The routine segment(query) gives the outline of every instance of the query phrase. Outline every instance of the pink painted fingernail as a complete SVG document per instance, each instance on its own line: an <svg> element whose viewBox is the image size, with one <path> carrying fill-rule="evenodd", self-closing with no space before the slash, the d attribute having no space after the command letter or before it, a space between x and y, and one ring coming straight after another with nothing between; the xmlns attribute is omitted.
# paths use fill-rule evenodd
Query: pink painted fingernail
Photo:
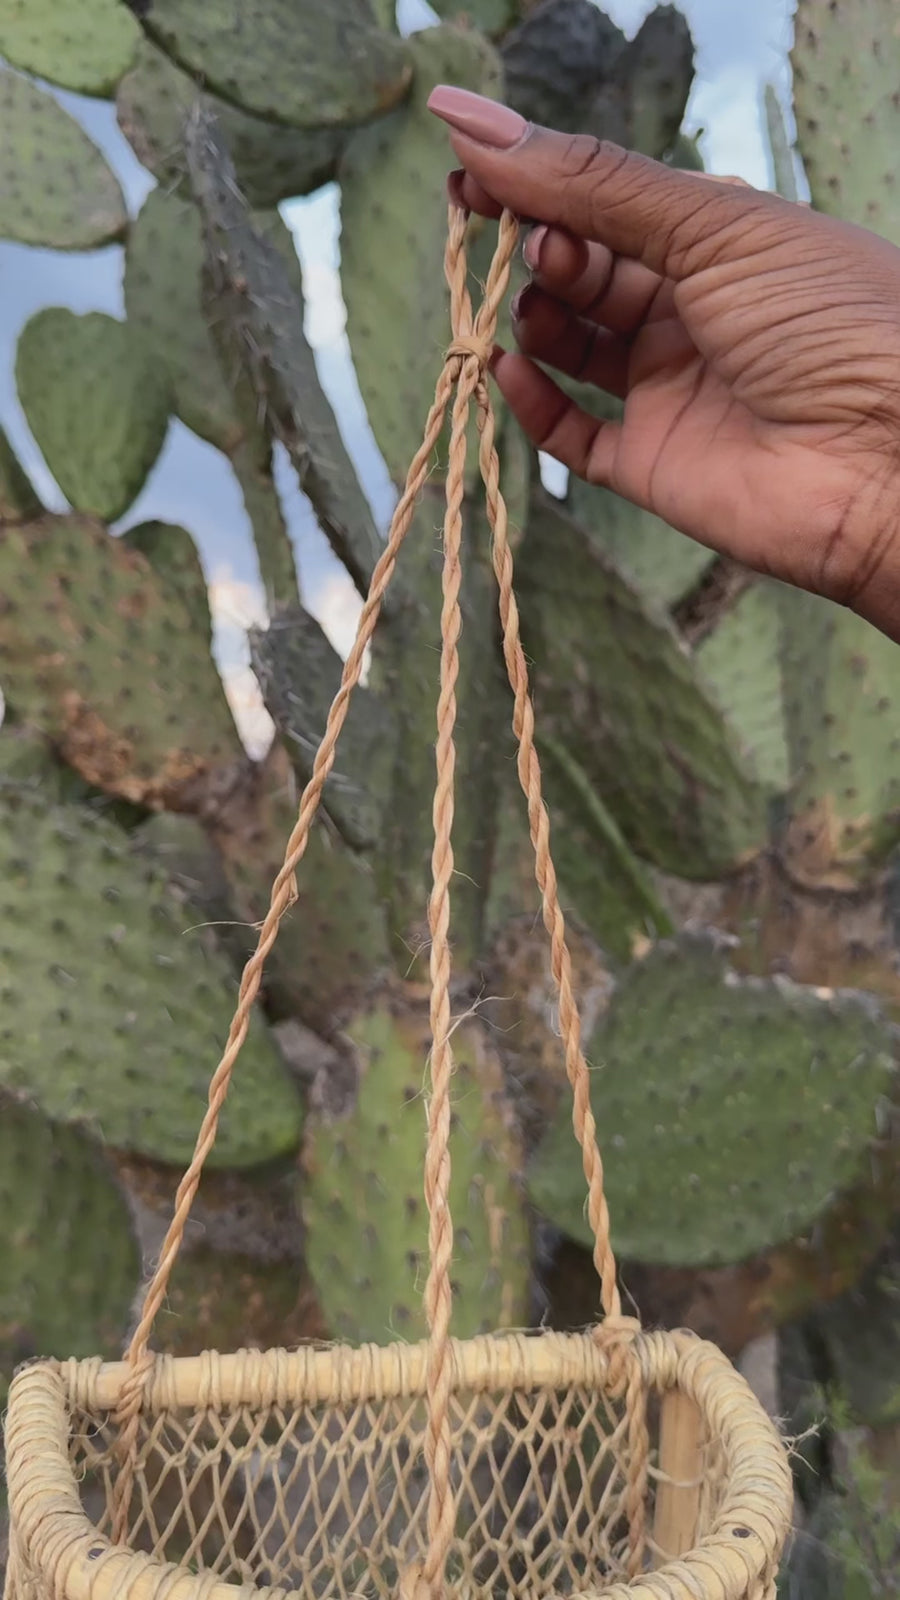
<svg viewBox="0 0 900 1600"><path fill-rule="evenodd" d="M437 85L430 95L427 104L431 111L463 135L479 143L498 149L509 149L519 143L529 129L529 124L516 112L510 108L468 91L445 85Z"/></svg>
<svg viewBox="0 0 900 1600"><path fill-rule="evenodd" d="M523 250L523 258L527 266L533 271L539 270L541 251L548 232L548 227L542 224L531 231L526 238Z"/></svg>
<svg viewBox="0 0 900 1600"><path fill-rule="evenodd" d="M527 314L529 303L533 298L535 293L535 287L531 284L525 284L519 289L510 302L510 311L511 319L515 322L519 321Z"/></svg>

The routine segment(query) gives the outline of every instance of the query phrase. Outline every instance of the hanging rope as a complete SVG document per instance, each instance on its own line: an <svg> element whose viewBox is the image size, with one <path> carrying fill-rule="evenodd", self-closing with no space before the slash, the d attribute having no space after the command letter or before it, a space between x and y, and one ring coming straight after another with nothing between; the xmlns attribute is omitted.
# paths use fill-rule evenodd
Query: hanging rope
<svg viewBox="0 0 900 1600"><path fill-rule="evenodd" d="M562 913L550 848L549 818L543 801L526 662L520 639L505 502L500 491L494 415L485 374L519 232L515 218L504 212L481 306L474 317L467 284L466 213L451 204L444 270L449 287L452 334L419 451L412 462L342 675L254 952L245 966L227 1044L209 1087L208 1104L192 1158L177 1191L174 1213L126 1357L130 1369L117 1408L122 1466L115 1485L113 1539L122 1543L127 1534L142 1402L153 1364L149 1340L164 1299L205 1163L215 1142L218 1120L281 919L296 898L295 873L305 851L352 694L440 435L453 391L443 539L440 690L438 699L431 894L429 903L432 1048L424 1181L429 1215L429 1270L424 1297L428 1328L426 1459L429 1473L428 1548L421 1568L405 1575L400 1588L407 1600L441 1600L448 1552L455 1534L450 1403L454 1377L450 1337L453 1225L449 1207L452 1057L450 1001L450 887L454 870L452 832L454 811L456 694L461 626L462 525L468 420L473 399L477 407L480 469L485 490L507 670L514 698L513 726L518 743L518 774L526 800L544 921L549 937L567 1074L573 1091L573 1125L581 1150L604 1320L596 1332L608 1351L611 1390L624 1399L629 1437L629 1464L626 1502L629 1576L640 1572L643 1562L648 1450L644 1383L632 1346L638 1322L622 1316L606 1199Z"/></svg>

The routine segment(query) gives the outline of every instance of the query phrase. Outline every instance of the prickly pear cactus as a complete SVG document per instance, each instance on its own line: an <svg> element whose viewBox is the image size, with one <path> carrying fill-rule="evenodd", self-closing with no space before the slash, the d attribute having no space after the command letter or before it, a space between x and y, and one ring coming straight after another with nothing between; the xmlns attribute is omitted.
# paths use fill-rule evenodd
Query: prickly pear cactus
<svg viewBox="0 0 900 1600"><path fill-rule="evenodd" d="M291 129L268 122L201 90L199 84L145 38L140 44L133 69L121 80L116 97L117 118L120 128L143 164L168 187L186 176L182 140L184 119L197 103L214 114L231 153L242 193L253 207L270 207L282 200L313 191L332 178L347 134L341 129Z"/></svg>
<svg viewBox="0 0 900 1600"><path fill-rule="evenodd" d="M160 579L168 585L190 611L193 625L199 637L211 643L211 623L207 585L196 544L187 530L178 525L152 520L131 527L121 536L125 546L140 553L148 562Z"/></svg>
<svg viewBox="0 0 900 1600"><path fill-rule="evenodd" d="M436 82L451 82L496 99L501 94L501 65L496 53L479 34L447 26L423 31L409 41L416 74L406 114L359 131L349 143L341 160L341 279L348 320L348 334L360 388L378 444L393 480L401 485L419 444L449 334L449 299L442 269L447 227L446 175L448 154L445 130L427 110L427 99Z"/></svg>
<svg viewBox="0 0 900 1600"><path fill-rule="evenodd" d="M83 1357L99 1354L112 1358L118 1354L140 1275L140 1256L125 1196L99 1146L83 1127L52 1122L28 1101L0 1090L0 1407L4 1403L7 1384L16 1364L36 1356Z"/></svg>
<svg viewBox="0 0 900 1600"><path fill-rule="evenodd" d="M762 785L776 795L785 793L791 777L785 724L784 697L780 656L781 628L780 586L773 580L759 579L752 584L698 646L695 655L700 676L707 684L741 740L746 759Z"/></svg>
<svg viewBox="0 0 900 1600"><path fill-rule="evenodd" d="M898 63L896 7L890 0L799 0L794 22L795 40L791 55L798 139L814 205L872 230L900 245L900 211L894 194L895 170L893 155L900 134L900 109L896 96Z"/></svg>
<svg viewBox="0 0 900 1600"><path fill-rule="evenodd" d="M29 520L41 515L44 509L31 482L16 456L4 431L0 428L0 522L9 523Z"/></svg>
<svg viewBox="0 0 900 1600"><path fill-rule="evenodd" d="M122 237L127 225L127 214L120 186L101 153L76 122L50 95L0 64L0 237L26 244L65 250L92 250Z"/></svg>
<svg viewBox="0 0 900 1600"><path fill-rule="evenodd" d="M218 0L199 8L189 0L155 0L143 19L146 33L181 66L199 75L213 92L254 115L297 127L337 127L360 123L388 111L404 97L411 79L407 49L400 38L376 27L368 0L335 0L327 9L299 12L291 0L257 0L243 6L237 32L232 8Z"/></svg>
<svg viewBox="0 0 900 1600"><path fill-rule="evenodd" d="M13 66L81 94L108 96L133 60L140 36L138 24L128 7L119 0L85 0L76 14L54 4L52 0L0 0L0 54Z"/></svg>
<svg viewBox="0 0 900 1600"><path fill-rule="evenodd" d="M88 518L53 516L5 528L0 543L0 624L3 646L3 691L19 718L52 734L66 760L89 782L132 802L188 810L201 808L204 788L214 771L224 773L244 759L219 676L209 654L209 629L196 629L197 593L188 601L157 575L146 557Z"/></svg>
<svg viewBox="0 0 900 1600"><path fill-rule="evenodd" d="M426 1012L408 1001L385 999L347 1028L361 1059L356 1103L341 1115L322 1110L308 1124L303 1156L302 1203L308 1234L307 1255L326 1319L334 1335L354 1341L415 1340L426 1333L422 1297L427 1269L427 1213L422 1187L426 1124L423 1094L429 1041ZM521 1326L526 1319L529 1276L528 1228L520 1189L521 1153L505 1100L500 1070L481 1028L466 1022L455 1029L451 1201L454 1224L454 1334L464 1337L506 1326Z"/></svg>
<svg viewBox="0 0 900 1600"><path fill-rule="evenodd" d="M900 741L896 733L900 690L900 656L894 643L851 612L811 595L785 590L780 597L783 610L782 661L786 733L793 777L790 821L785 846L792 870L802 882L844 888L863 882L884 862L900 837Z"/></svg>
<svg viewBox="0 0 900 1600"><path fill-rule="evenodd" d="M174 412L185 425L229 455L236 448L244 432L231 386L226 382L222 362L204 312L202 293L204 253L201 223L194 205L162 185L150 192L130 229L125 253L124 294L129 325L140 331L163 362L169 374Z"/></svg>
<svg viewBox="0 0 900 1600"><path fill-rule="evenodd" d="M685 938L659 945L621 979L604 1020L590 1041L592 1100L604 1156L614 1246L622 1256L648 1263L686 1266L738 1262L804 1233L824 1218L838 1195L868 1173L880 1132L882 1102L894 1094L896 1033L866 995L816 992L781 980L738 979L709 939ZM539 1148L528 1177L530 1198L563 1231L587 1240L583 1179L573 1153L570 1111L564 1106Z"/></svg>
<svg viewBox="0 0 900 1600"><path fill-rule="evenodd" d="M162 447L169 421L170 391L167 372L150 345L132 325L97 312L79 315L61 307L45 309L30 318L19 338L16 355L16 382L19 398L30 427L50 469L72 508L113 522L124 513L141 488Z"/></svg>
<svg viewBox="0 0 900 1600"><path fill-rule="evenodd" d="M524 644L536 663L535 677L541 710L539 732L578 752L580 764L632 848L640 857L684 878L711 878L755 853L766 839L767 827L762 793L742 762L736 737L697 679L679 641L665 620L647 612L636 592L596 550L581 528L546 496L534 496L527 535L517 564Z"/></svg>
<svg viewBox="0 0 900 1600"><path fill-rule="evenodd" d="M623 33L592 0L542 0L504 40L501 49L505 78L505 95L509 103L530 121L570 132L584 132L590 104L600 85L612 77L627 43Z"/></svg>
<svg viewBox="0 0 900 1600"><path fill-rule="evenodd" d="M204 1110L208 1082L223 1047L236 996L234 978L211 941L146 857L136 856L115 826L82 808L53 808L31 793L7 786L0 790L0 897L5 933L0 961L8 1027L0 1048L0 1085L30 1095L49 1116L90 1122L109 1145L180 1165L189 1159ZM302 1107L271 1041L255 1017L236 1071L211 1162L245 1167L293 1151L299 1139Z"/></svg>
<svg viewBox="0 0 900 1600"><path fill-rule="evenodd" d="M284 444L295 467L302 491L307 495L334 550L362 591L366 589L379 552L380 540L370 508L357 479L330 404L318 380L313 352L304 336L302 294L296 257L290 266L240 196L230 157L217 128L207 116L196 114L186 130L186 150L193 191L204 222L210 288L210 320L217 325L223 347L248 375L257 411L265 415L270 435Z"/></svg>

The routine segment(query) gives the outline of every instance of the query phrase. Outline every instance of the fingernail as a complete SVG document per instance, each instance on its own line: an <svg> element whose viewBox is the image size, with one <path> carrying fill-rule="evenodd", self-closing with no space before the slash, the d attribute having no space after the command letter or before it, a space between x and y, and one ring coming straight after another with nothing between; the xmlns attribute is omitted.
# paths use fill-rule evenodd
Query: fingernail
<svg viewBox="0 0 900 1600"><path fill-rule="evenodd" d="M468 91L445 85L438 85L430 94L427 104L433 113L465 136L479 143L498 149L510 149L522 140L530 126L517 112L510 108Z"/></svg>
<svg viewBox="0 0 900 1600"><path fill-rule="evenodd" d="M465 174L464 169L455 169L449 173L446 182L447 195L450 202L459 207L465 207L462 195L462 185Z"/></svg>
<svg viewBox="0 0 900 1600"><path fill-rule="evenodd" d="M527 266L533 271L539 270L541 251L548 232L548 226L542 224L531 231L527 237L523 249L523 258Z"/></svg>
<svg viewBox="0 0 900 1600"><path fill-rule="evenodd" d="M534 289L533 285L527 283L519 289L510 303L510 314L513 321L520 321L523 316L527 315L529 298L533 297Z"/></svg>

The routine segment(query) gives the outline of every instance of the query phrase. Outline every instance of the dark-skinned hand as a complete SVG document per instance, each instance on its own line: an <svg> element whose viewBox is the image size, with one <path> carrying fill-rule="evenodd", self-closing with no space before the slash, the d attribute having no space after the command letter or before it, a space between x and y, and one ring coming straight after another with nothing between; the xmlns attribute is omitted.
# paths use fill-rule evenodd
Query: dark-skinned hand
<svg viewBox="0 0 900 1600"><path fill-rule="evenodd" d="M431 94L430 108L451 126L451 142L464 171L451 177L452 192L470 211L495 218L504 206L534 225L524 249L534 277L513 308L518 353L496 351L491 371L532 443L593 484L606 486L710 547L755 569L844 603L900 641L900 250L870 232L736 182L680 171L611 145L526 124L514 111L464 91L442 86ZM534 360L624 399L624 420L599 422L572 402Z"/></svg>

